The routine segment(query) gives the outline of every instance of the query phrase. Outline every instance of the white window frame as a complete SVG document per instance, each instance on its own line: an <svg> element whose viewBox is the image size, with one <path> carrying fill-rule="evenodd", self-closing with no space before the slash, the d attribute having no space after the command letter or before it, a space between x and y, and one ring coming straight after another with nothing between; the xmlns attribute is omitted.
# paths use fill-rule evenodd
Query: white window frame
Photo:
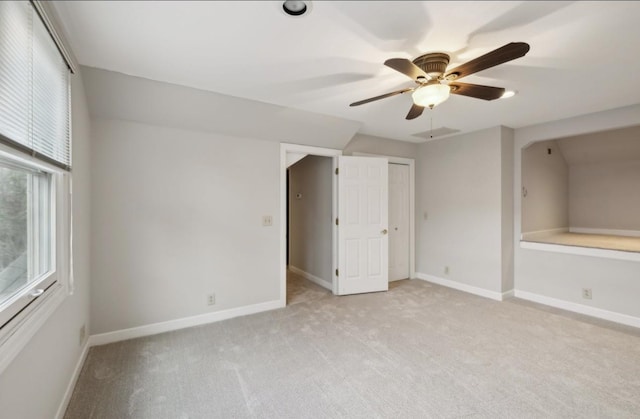
<svg viewBox="0 0 640 419"><path fill-rule="evenodd" d="M51 237L52 253L51 268L48 274L47 281L54 279L55 283L33 301L0 330L0 373L8 366L45 322L72 292L70 256L71 252L70 238L71 230L71 174L57 167L23 154L0 143L0 156L21 165L46 172L51 175ZM20 293L27 294L32 289L28 288Z"/></svg>

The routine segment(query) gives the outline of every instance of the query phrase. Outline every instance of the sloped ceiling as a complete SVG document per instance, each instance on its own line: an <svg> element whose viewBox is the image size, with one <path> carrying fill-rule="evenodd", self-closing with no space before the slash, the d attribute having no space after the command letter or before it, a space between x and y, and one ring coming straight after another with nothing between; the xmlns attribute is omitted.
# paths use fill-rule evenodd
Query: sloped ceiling
<svg viewBox="0 0 640 419"><path fill-rule="evenodd" d="M640 161L640 126L636 126L564 138L557 140L557 143L568 165L577 165L599 163L612 163L628 161ZM640 194L640 185L637 186Z"/></svg>
<svg viewBox="0 0 640 419"><path fill-rule="evenodd" d="M590 1L563 2L527 1L474 2L400 1L312 1L310 13L297 19L283 14L280 1L111 1L76 1L55 3L80 64L189 87L359 123L359 133L419 143L426 139L415 134L443 127L464 132L500 125L516 128L640 103L640 60L636 55L640 29L640 2ZM532 45L528 56L465 78L465 82L499 86L519 92L514 98L487 102L458 95L413 121L403 119L411 105L411 96L402 95L353 108L348 103L413 85L412 80L382 65L387 58L413 58L426 52L445 52L451 54L453 67L512 41L523 41ZM253 122L240 111L238 118L248 125Z"/></svg>
<svg viewBox="0 0 640 419"><path fill-rule="evenodd" d="M360 123L335 117L220 94L173 84L159 82L105 70L82 67L89 108L92 115L109 119L120 119L185 129L213 132L234 136L343 149L360 127Z"/></svg>

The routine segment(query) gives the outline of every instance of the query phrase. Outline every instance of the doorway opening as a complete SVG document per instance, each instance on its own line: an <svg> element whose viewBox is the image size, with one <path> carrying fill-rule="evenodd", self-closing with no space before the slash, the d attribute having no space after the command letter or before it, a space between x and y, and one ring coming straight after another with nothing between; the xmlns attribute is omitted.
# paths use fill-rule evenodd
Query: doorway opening
<svg viewBox="0 0 640 419"><path fill-rule="evenodd" d="M389 176L389 163L406 163L409 167L409 261L409 275L406 274L406 262L403 277L414 277L414 254L413 191L414 169L413 159L389 158L385 156L365 155L341 156L343 151L282 143L281 147L280 230L280 305L287 306L287 278L289 264L297 268L297 273L331 291L335 296L383 291L389 290ZM330 273L326 272L328 258L325 247L322 251L324 263L314 270L323 274L309 272L310 268L301 268L293 264L308 263L293 254L299 250L293 248L293 244L288 236L293 230L288 224L292 202L305 201L305 192L298 189L294 182L288 183L290 167L308 156L329 157L331 162L331 211L330 224L331 232ZM328 168L328 160L311 159L324 164ZM325 179L325 200L328 200L328 187ZM322 220L315 220L323 228L327 228ZM328 236L328 230L323 230L323 235ZM328 214L328 206L323 211Z"/></svg>
<svg viewBox="0 0 640 419"><path fill-rule="evenodd" d="M332 157L311 155L307 155L289 166L287 170L287 293L287 305L325 297L331 293L333 288L332 238L334 221L332 200L333 162Z"/></svg>
<svg viewBox="0 0 640 419"><path fill-rule="evenodd" d="M280 173L281 187L280 206L281 210L280 217L281 222L280 241L281 246L280 271L280 302L283 307L287 305L287 278L290 264L299 269L294 274L294 282L304 278L314 281L310 278L317 278L319 284L335 294L337 285L335 271L337 264L337 227L331 222L337 214L337 178L332 175L337 167L337 156L343 155L341 150L329 149L324 148L282 143L281 148L281 164ZM326 223L322 220L316 220L318 225L309 227L311 232L315 226L322 231L323 236L322 240L314 240L312 246L320 246L323 250L323 257L312 257L313 261L308 259L309 245L299 253L299 249L292 249L290 239L301 241L302 236L289 237L290 233L289 216L293 206L302 206L311 203L309 199L317 200L321 195L325 200L329 194L329 202L330 208L323 206L322 210L325 217L328 213L330 217ZM314 191L309 195L298 187L304 187L309 192L306 180L302 179L299 172L305 172L314 167L320 171L328 169L330 180L328 186L326 177L316 197ZM308 224L313 214L309 211L305 212L304 208L297 208L303 210L302 219L298 218L292 221L301 225ZM295 166L300 161L302 165L290 172L290 168ZM306 163L301 161L306 158L310 158ZM310 274L304 277L301 273ZM295 198L301 193L300 199ZM296 202L292 203L291 196ZM294 179L289 177L293 173ZM318 177L324 173L317 173ZM304 264L296 267L295 264ZM326 266L328 260L330 265ZM301 232L308 235L308 232Z"/></svg>

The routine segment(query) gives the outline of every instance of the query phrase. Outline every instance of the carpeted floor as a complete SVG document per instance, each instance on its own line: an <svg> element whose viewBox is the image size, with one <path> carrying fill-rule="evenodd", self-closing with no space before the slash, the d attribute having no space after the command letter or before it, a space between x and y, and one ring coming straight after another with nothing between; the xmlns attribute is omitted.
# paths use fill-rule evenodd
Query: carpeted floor
<svg viewBox="0 0 640 419"><path fill-rule="evenodd" d="M326 293L308 293L286 308L198 327L91 348L66 413L66 419L111 418L432 418L640 418L640 334L638 330L592 320L516 300L498 302L416 280L406 280L394 285L389 292L339 297Z"/></svg>
<svg viewBox="0 0 640 419"><path fill-rule="evenodd" d="M287 278L287 305L297 304L303 302L308 302L330 296L332 292L298 275L288 271Z"/></svg>

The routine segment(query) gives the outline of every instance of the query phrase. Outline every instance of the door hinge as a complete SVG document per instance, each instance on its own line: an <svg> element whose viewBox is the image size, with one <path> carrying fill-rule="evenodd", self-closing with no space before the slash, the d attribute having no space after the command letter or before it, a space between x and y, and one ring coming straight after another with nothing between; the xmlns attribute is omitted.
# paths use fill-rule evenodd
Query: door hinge
<svg viewBox="0 0 640 419"><path fill-rule="evenodd" d="M338 175L339 173L339 168L336 168L335 170L335 174Z"/></svg>
<svg viewBox="0 0 640 419"><path fill-rule="evenodd" d="M337 268L335 271L335 275L338 276L339 276L339 271Z"/></svg>
<svg viewBox="0 0 640 419"><path fill-rule="evenodd" d="M336 226L340 225L339 224L339 219L337 218L336 217L335 222Z"/></svg>

